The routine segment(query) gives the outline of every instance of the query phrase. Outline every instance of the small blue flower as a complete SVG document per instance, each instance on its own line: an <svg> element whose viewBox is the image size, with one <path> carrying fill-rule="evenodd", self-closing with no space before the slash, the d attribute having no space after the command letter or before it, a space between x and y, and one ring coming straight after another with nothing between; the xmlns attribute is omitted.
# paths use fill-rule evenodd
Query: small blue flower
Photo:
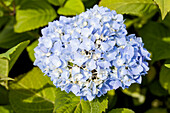
<svg viewBox="0 0 170 113"><path fill-rule="evenodd" d="M54 21L49 23L48 27L42 29L42 34L43 36L39 38L39 42L38 46L34 49L36 61L35 59L34 65L38 66L42 71L44 73L50 77L53 82L55 86L60 88L68 93L71 91L77 96L81 96L81 99L88 100L90 101L107 93L107 91L121 87L124 89L128 87L133 83L141 83L142 78L141 75L145 75L149 69L148 65L147 60L151 60L150 58L150 54L143 46L142 39L139 37L137 37L133 34L127 36L127 31L124 23L123 16L124 15L118 14L114 11L112 11L105 7L99 7L96 5L91 9L89 9L81 14L71 18L60 16L59 20Z"/></svg>

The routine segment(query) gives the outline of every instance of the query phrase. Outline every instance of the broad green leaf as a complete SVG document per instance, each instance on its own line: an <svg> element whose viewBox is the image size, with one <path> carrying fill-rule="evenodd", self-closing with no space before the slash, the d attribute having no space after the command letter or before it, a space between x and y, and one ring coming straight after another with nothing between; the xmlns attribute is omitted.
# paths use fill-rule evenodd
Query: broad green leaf
<svg viewBox="0 0 170 113"><path fill-rule="evenodd" d="M73 93L69 93L69 94L64 91L60 91L60 89L58 89L56 93L56 97L55 106L54 112L59 113L64 113L62 112L69 113L102 113L102 111L104 112L108 105L107 106L108 102L106 95L105 97L96 98L96 99L92 101L88 101L80 100L80 97L75 96Z"/></svg>
<svg viewBox="0 0 170 113"><path fill-rule="evenodd" d="M166 91L167 89L170 95L170 69L166 67L163 65L160 72L160 78L159 76L160 80L159 78L160 83L162 86L164 89L165 87ZM165 64L170 63L170 60L167 60L165 63Z"/></svg>
<svg viewBox="0 0 170 113"><path fill-rule="evenodd" d="M164 96L168 95L168 92L164 89L163 88L160 84L159 81L155 81L149 85L150 92L154 95L159 96Z"/></svg>
<svg viewBox="0 0 170 113"><path fill-rule="evenodd" d="M144 48L145 46L152 54L152 63L159 60L163 59L167 59L170 58L170 51L169 53L170 48L170 44L163 40L163 38L167 38L170 37L170 28L168 28L161 24L156 22L149 22L149 23L145 25L142 29L139 30L139 36L141 36L143 40L144 44Z"/></svg>
<svg viewBox="0 0 170 113"><path fill-rule="evenodd" d="M162 108L154 108L150 109L144 113L168 113L167 110L168 109Z"/></svg>
<svg viewBox="0 0 170 113"><path fill-rule="evenodd" d="M35 54L34 49L37 45L38 47L38 40L34 41L31 45L27 47L27 51L32 62L33 61L34 63L35 59L34 52Z"/></svg>
<svg viewBox="0 0 170 113"><path fill-rule="evenodd" d="M7 51L6 53L0 54L0 58L5 58L9 60L9 70L11 70L11 69L15 63L22 52L27 46L28 45L30 41L25 41L23 42L22 42L16 46Z"/></svg>
<svg viewBox="0 0 170 113"><path fill-rule="evenodd" d="M166 67L170 68L170 64L165 64Z"/></svg>
<svg viewBox="0 0 170 113"><path fill-rule="evenodd" d="M0 112L3 113L14 113L14 112L11 107L10 105L3 105L5 106L0 106Z"/></svg>
<svg viewBox="0 0 170 113"><path fill-rule="evenodd" d="M135 113L135 112L129 109L125 108L116 108L118 109L113 109L107 113Z"/></svg>
<svg viewBox="0 0 170 113"><path fill-rule="evenodd" d="M15 32L21 33L22 32L28 31L44 26L48 24L48 22L53 21L56 17L57 16L55 10L51 7L49 3L44 0L28 0L30 1L26 1L22 3L19 9L17 9L16 14L16 20L17 22L14 28L15 28Z"/></svg>
<svg viewBox="0 0 170 113"><path fill-rule="evenodd" d="M161 11L162 17L163 20L167 14L170 10L170 1L168 0L154 0L158 5Z"/></svg>
<svg viewBox="0 0 170 113"><path fill-rule="evenodd" d="M33 36L29 33L15 33L13 27L15 21L13 20L15 19L11 19L10 21L0 33L0 48L4 48L8 49L18 44L23 41L28 40L32 40L36 38L36 37Z"/></svg>
<svg viewBox="0 0 170 113"><path fill-rule="evenodd" d="M145 91L144 89L142 93L142 89L141 89L139 84L132 84L130 87L123 90L121 91L124 93L132 97L133 97L133 101L135 105L139 105L144 103L145 101L145 94L144 96Z"/></svg>
<svg viewBox="0 0 170 113"><path fill-rule="evenodd" d="M116 10L117 13L126 14L130 14L139 16L146 15L150 13L155 10L157 10L157 8L155 4L152 0L101 0L99 4L99 6L103 6L108 8L112 10Z"/></svg>
<svg viewBox="0 0 170 113"><path fill-rule="evenodd" d="M67 0L67 1L64 6L59 8L58 11L59 14L62 15L74 15L79 14L85 10L84 6L81 0Z"/></svg>
<svg viewBox="0 0 170 113"><path fill-rule="evenodd" d="M4 105L9 104L8 91L7 89L4 88L6 87L0 86L0 105ZM1 111L1 110L0 109L0 111Z"/></svg>
<svg viewBox="0 0 170 113"><path fill-rule="evenodd" d="M63 5L66 0L48 0L48 2L56 6L63 6Z"/></svg>
<svg viewBox="0 0 170 113"><path fill-rule="evenodd" d="M49 77L47 76L42 76L44 75L41 71L40 69L35 67L34 69L24 75L21 75L17 81L10 84L9 100L12 107L16 113L52 113L54 106L55 96L55 92L56 88L52 83Z"/></svg>

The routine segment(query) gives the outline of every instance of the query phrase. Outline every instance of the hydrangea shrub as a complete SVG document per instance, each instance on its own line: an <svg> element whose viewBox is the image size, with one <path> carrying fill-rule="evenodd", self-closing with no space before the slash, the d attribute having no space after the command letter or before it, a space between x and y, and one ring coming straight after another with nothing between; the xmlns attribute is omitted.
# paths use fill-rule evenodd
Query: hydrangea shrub
<svg viewBox="0 0 170 113"><path fill-rule="evenodd" d="M38 66L42 71L42 72L50 77L56 87L58 87L67 92L73 92L77 96L79 96L85 100L89 100L90 101L107 93L107 91L121 87L122 89L127 88L133 83L141 83L142 75L145 75L149 69L148 65L147 60L150 60L150 54L143 46L142 39L134 34L127 35L127 32L123 17L121 14L117 14L116 12L105 7L100 7L96 5L92 8L81 14L71 18L70 17L60 16L59 20L54 21L49 23L48 27L42 29L42 37L39 38L39 42L38 46L34 50L36 59L34 65Z"/></svg>

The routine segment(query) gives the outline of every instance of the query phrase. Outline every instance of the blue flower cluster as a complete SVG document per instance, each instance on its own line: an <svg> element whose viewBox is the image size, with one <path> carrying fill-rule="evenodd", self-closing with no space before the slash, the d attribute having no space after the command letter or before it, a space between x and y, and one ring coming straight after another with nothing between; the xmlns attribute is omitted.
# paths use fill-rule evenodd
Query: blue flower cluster
<svg viewBox="0 0 170 113"><path fill-rule="evenodd" d="M93 100L96 96L99 97L102 95L106 94L108 90L116 89L120 87L125 88L129 87L133 83L141 83L141 75L145 75L149 69L148 65L147 60L150 60L150 55L148 51L143 47L142 39L132 34L128 36L122 15L108 9L104 7L98 7L96 4L93 8L86 11L76 16L71 18L62 16L58 20L49 23L48 27L42 29L42 34L43 36L39 38L39 43L35 49L35 55L36 59L34 65L38 66L42 71L44 73L50 77L56 87L58 87L67 92L73 92L77 96L79 96L85 100Z"/></svg>

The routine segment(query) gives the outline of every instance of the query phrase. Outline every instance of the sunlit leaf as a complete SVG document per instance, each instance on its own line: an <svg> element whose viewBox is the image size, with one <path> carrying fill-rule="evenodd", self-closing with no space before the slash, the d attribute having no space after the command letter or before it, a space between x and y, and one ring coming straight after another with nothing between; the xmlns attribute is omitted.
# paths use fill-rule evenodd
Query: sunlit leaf
<svg viewBox="0 0 170 113"><path fill-rule="evenodd" d="M158 5L161 11L162 17L162 19L164 19L166 15L170 10L170 1L168 0L154 0Z"/></svg>
<svg viewBox="0 0 170 113"><path fill-rule="evenodd" d="M17 22L14 28L15 28L15 32L18 32L19 33L31 30L44 26L48 24L48 22L53 21L56 17L57 16L55 11L49 4L49 3L44 0L28 0L30 1L26 1L22 3L20 7L16 12L16 20Z"/></svg>
<svg viewBox="0 0 170 113"><path fill-rule="evenodd" d="M5 106L0 106L0 112L3 113L14 113L14 112L11 107L10 105L3 105Z"/></svg>
<svg viewBox="0 0 170 113"><path fill-rule="evenodd" d="M129 109L125 108L116 108L118 109L113 109L107 113L135 113L135 112Z"/></svg>
<svg viewBox="0 0 170 113"><path fill-rule="evenodd" d="M152 0L101 0L99 4L99 6L103 6L108 8L112 10L116 10L117 13L126 14L131 14L139 16L146 15L150 13L155 10L157 10L157 8L155 4Z"/></svg>
<svg viewBox="0 0 170 113"><path fill-rule="evenodd" d="M31 60L32 61L34 62L35 60L34 52L35 54L34 49L37 45L38 47L38 40L35 41L29 46L27 48L28 53Z"/></svg>
<svg viewBox="0 0 170 113"><path fill-rule="evenodd" d="M84 6L81 0L68 0L62 8L61 6L58 10L58 13L61 15L74 15L79 14L85 10Z"/></svg>
<svg viewBox="0 0 170 113"><path fill-rule="evenodd" d="M9 97L10 103L15 112L20 113L52 113L54 106L55 96L55 92L56 88L55 87L50 80L51 79L47 76L43 76L43 74L40 69L36 68L32 68L34 69L24 75L21 75L17 81L12 83L9 87L10 87Z"/></svg>
<svg viewBox="0 0 170 113"><path fill-rule="evenodd" d="M71 113L82 113L80 112L87 113L102 113L102 111L104 112L108 105L107 106L108 102L106 95L105 97L103 97L97 98L92 101L88 101L80 100L80 97L75 96L73 93L69 93L69 94L64 91L60 91L60 89L58 89L57 93L56 91L56 96L55 107L54 112L59 113L64 113L62 112Z"/></svg>

